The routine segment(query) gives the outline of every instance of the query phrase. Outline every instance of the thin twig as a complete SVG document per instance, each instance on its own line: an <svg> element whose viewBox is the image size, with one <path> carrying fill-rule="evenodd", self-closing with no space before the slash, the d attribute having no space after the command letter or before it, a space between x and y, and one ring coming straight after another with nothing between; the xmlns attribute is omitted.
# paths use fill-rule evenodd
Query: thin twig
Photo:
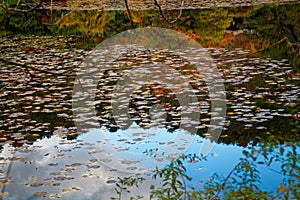
<svg viewBox="0 0 300 200"><path fill-rule="evenodd" d="M184 188L184 200L185 200L189 199L187 197L187 187L186 182L182 174L181 177L183 182Z"/></svg>
<svg viewBox="0 0 300 200"><path fill-rule="evenodd" d="M244 158L245 159L241 159L240 162L237 163L234 167L229 173L227 176L224 180L221 186L221 189L216 193L218 194L216 194L210 199L212 200L217 199L220 194L223 189L224 191L225 185L233 173L246 159Z"/></svg>
<svg viewBox="0 0 300 200"><path fill-rule="evenodd" d="M178 15L174 20L170 21L165 15L160 5L157 0L154 0L155 5L158 7L160 14L167 23L172 24L176 22L181 17L183 9L184 1L185 0L182 0L180 10Z"/></svg>
<svg viewBox="0 0 300 200"><path fill-rule="evenodd" d="M15 8L16 10L19 5L21 1L22 0L18 0L18 1L17 3Z"/></svg>
<svg viewBox="0 0 300 200"><path fill-rule="evenodd" d="M277 195L272 197L272 200L274 200L278 198L284 194L284 192L278 192Z"/></svg>
<svg viewBox="0 0 300 200"><path fill-rule="evenodd" d="M273 172L277 173L278 174L283 175L283 173L279 171L267 166L266 168ZM292 175L286 175L284 176L288 176L288 177Z"/></svg>

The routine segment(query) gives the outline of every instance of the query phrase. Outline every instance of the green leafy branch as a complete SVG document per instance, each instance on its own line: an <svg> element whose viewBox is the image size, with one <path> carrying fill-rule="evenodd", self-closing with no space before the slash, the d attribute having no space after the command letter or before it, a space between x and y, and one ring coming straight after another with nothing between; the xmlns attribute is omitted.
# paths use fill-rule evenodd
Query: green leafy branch
<svg viewBox="0 0 300 200"><path fill-rule="evenodd" d="M136 176L131 176L122 178L118 177L118 183L117 181L115 190L118 195L118 197L116 198L113 197L110 199L115 200L121 200L123 192L130 193L131 191L129 190L133 187L136 187L146 179L138 175L134 175ZM132 196L130 199L134 199ZM136 198L139 199L143 197L141 197Z"/></svg>

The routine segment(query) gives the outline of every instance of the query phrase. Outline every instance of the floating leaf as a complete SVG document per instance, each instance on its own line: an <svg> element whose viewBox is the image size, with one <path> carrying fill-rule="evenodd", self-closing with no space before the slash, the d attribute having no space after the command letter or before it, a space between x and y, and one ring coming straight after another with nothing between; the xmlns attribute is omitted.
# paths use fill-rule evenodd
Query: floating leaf
<svg viewBox="0 0 300 200"><path fill-rule="evenodd" d="M57 166L59 164L57 163L50 163L47 165L52 166Z"/></svg>
<svg viewBox="0 0 300 200"><path fill-rule="evenodd" d="M31 187L38 187L43 186L43 183L35 182L37 183L32 183L28 185Z"/></svg>
<svg viewBox="0 0 300 200"><path fill-rule="evenodd" d="M41 197L45 198L47 196L47 192L35 192L33 195L33 197L37 198L41 198Z"/></svg>
<svg viewBox="0 0 300 200"><path fill-rule="evenodd" d="M49 197L51 199L56 199L61 198L61 195L59 194L50 194Z"/></svg>
<svg viewBox="0 0 300 200"><path fill-rule="evenodd" d="M80 187L74 186L70 188L72 189L70 190L80 191L83 189Z"/></svg>

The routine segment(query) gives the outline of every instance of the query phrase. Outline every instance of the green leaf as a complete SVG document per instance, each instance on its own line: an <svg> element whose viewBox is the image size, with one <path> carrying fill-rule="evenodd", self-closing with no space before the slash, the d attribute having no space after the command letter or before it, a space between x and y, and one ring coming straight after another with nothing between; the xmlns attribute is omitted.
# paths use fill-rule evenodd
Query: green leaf
<svg viewBox="0 0 300 200"><path fill-rule="evenodd" d="M284 153L284 148L282 147L280 147L280 154L283 155Z"/></svg>
<svg viewBox="0 0 300 200"><path fill-rule="evenodd" d="M244 150L241 152L245 155L244 156L248 157L249 156L249 152L245 150Z"/></svg>

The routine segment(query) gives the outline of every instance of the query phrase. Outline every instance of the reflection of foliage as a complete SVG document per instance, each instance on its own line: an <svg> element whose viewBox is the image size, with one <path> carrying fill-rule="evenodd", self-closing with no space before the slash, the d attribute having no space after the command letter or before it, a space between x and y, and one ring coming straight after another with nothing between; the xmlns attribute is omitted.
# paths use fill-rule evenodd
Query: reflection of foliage
<svg viewBox="0 0 300 200"><path fill-rule="evenodd" d="M33 34L38 35L47 35L52 33L53 29L53 27L46 26L40 23L42 22L44 18L48 13L47 11L29 10L28 13L26 7L25 9L19 12L20 11L11 10L9 9L13 9L16 5L10 1L9 5L4 4L0 4L3 6L0 10L0 31L1 29L0 35L6 35L15 36L16 34L29 35Z"/></svg>
<svg viewBox="0 0 300 200"><path fill-rule="evenodd" d="M83 8L84 7L88 7L90 5L96 5L96 2L98 1L94 0L87 0L83 1L75 0L67 0L66 3L69 9L74 10L79 10Z"/></svg>
<svg viewBox="0 0 300 200"><path fill-rule="evenodd" d="M192 19L185 22L194 28L194 34L198 34L200 36L199 41L200 39L201 44L206 44L210 46L212 46L219 45L223 39L223 35L224 31L230 22L233 15L234 14L230 12L230 10L222 8L215 8L217 9L209 10L205 10L198 12L192 11L188 12ZM188 26L187 27L189 30Z"/></svg>
<svg viewBox="0 0 300 200"><path fill-rule="evenodd" d="M84 11L74 12L65 20L60 24L60 27L75 25L79 25L80 31L84 34L90 34L94 35L103 36L105 32L105 28L107 24L115 19L115 17L113 13L103 12L93 10L91 11Z"/></svg>
<svg viewBox="0 0 300 200"><path fill-rule="evenodd" d="M5 11L3 8L0 8L0 36L4 35L6 34L5 27L6 24L8 19L7 18Z"/></svg>
<svg viewBox="0 0 300 200"><path fill-rule="evenodd" d="M269 46L285 36L287 36L289 42L287 46L283 45L279 45L259 54L263 56L279 59L288 58L295 68L300 65L300 58L294 55L299 54L299 49L295 43L295 39L293 35L300 36L298 21L300 21L299 10L300 5L266 6L261 6L242 8L218 8L199 10L184 10L181 17L173 24L166 23L161 17L158 11L131 11L131 21L126 11L114 11L106 12L98 10L81 10L76 8L89 3L88 1L76 1L79 5L72 1L68 1L67 4L74 12L67 16L61 19L61 15L66 15L66 11L52 10L36 10L31 13L21 13L5 14L0 10L1 25L0 29L1 35L8 34L13 34L17 32L23 35L33 34L40 35L66 34L67 35L82 35L88 38L94 37L94 40L87 39L83 41L88 42L100 42L104 39L117 33L132 28L147 26L156 26L170 28L184 33L200 42L203 47L226 47L234 44L234 47L244 47L252 51ZM228 27L233 16L242 16L245 20L241 27L253 30L255 34L234 36L233 34L224 34L224 30ZM59 28L46 26L41 24L57 22L60 21ZM163 11L168 18L173 18L174 11ZM18 1L9 1L10 8L14 8ZM89 0L94 4L102 4L93 0ZM1 5L6 5L3 0ZM291 26L294 31L290 32ZM257 38L256 34L260 35ZM84 45L85 47L91 45Z"/></svg>
<svg viewBox="0 0 300 200"><path fill-rule="evenodd" d="M262 126L268 126L268 134L257 130L255 126L250 128L246 129L248 131L245 131L244 123L234 120L230 120L230 124L227 130L223 131L223 135L224 134L228 135L228 137L222 137L218 140L222 143L229 144L235 144L246 147L250 143L256 144L261 141L263 141L271 134L278 137L281 142L285 141L287 142L291 142L299 140L300 136L299 134L291 134L286 130L291 130L295 129L295 125L291 122L295 121L291 116L290 118L284 117L278 117L280 116L272 118L274 119L261 123ZM262 108L266 108L266 106L262 104Z"/></svg>
<svg viewBox="0 0 300 200"><path fill-rule="evenodd" d="M284 59L288 59L293 66L295 70L299 71L300 61L300 41L299 43L300 30L299 23L297 23L300 19L299 13L300 5L297 5L290 6L286 5L280 6L275 5L271 6L262 6L256 7L251 11L247 14L248 22L244 27L253 30L259 34L259 38L263 38L263 44L261 44L263 48L270 45L276 41L284 37L287 37L287 43L285 47L284 43L261 53L262 57L271 57L279 60Z"/></svg>

